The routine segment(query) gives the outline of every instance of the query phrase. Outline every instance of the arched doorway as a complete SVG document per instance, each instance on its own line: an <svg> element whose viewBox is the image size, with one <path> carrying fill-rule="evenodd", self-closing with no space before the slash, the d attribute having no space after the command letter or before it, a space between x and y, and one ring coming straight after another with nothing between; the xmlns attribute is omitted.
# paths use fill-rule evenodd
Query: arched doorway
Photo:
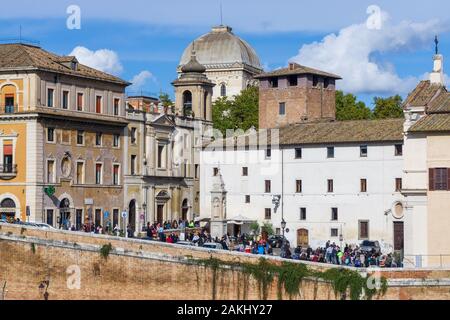
<svg viewBox="0 0 450 320"><path fill-rule="evenodd" d="M16 205L14 201L10 198L5 198L5 199L1 201L0 206L1 210L0 215L1 213L1 220L11 222L15 219L16 209Z"/></svg>
<svg viewBox="0 0 450 320"><path fill-rule="evenodd" d="M183 221L187 220L188 215L189 211L189 208L188 199L184 199L182 203L182 217L181 217Z"/></svg>
<svg viewBox="0 0 450 320"><path fill-rule="evenodd" d="M70 200L67 198L65 198L60 201L59 208L59 228L61 228L67 230L70 228L70 221L71 217L70 213Z"/></svg>
<svg viewBox="0 0 450 320"><path fill-rule="evenodd" d="M306 229L298 229L297 232L297 245L303 247L307 247L309 244L309 231Z"/></svg>
<svg viewBox="0 0 450 320"><path fill-rule="evenodd" d="M129 222L130 227L134 232L135 230L136 224L135 226L136 220L135 222L136 214L136 202L134 199L130 201L129 206L129 219L128 224Z"/></svg>

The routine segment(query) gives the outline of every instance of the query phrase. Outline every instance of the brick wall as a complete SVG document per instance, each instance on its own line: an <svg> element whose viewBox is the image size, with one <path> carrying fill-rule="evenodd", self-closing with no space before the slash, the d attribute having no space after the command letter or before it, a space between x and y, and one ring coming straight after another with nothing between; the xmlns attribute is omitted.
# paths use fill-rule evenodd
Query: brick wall
<svg viewBox="0 0 450 320"><path fill-rule="evenodd" d="M214 297L218 299L260 299L257 282L253 279L245 280L241 271L221 270L214 276L212 270L189 263L189 258L208 258L212 255L222 260L234 261L257 262L258 257L241 253L220 252L216 253L200 248L187 249L186 247L148 241L119 239L113 237L57 231L47 231L0 224L0 296L5 281L7 290L6 299L43 299L45 289L39 289L39 284L48 282L49 299L169 299L175 300L192 299L210 300ZM450 270L399 270L387 269L382 272L392 282L384 299L450 299L450 285L444 280L450 278ZM334 293L329 283L306 280L302 286L301 294L296 299L335 299ZM67 283L72 284L73 275L67 272L72 265L80 269L80 289L69 289ZM106 259L100 253L100 246L110 243L113 249ZM268 291L268 299L277 299L277 285L275 280ZM323 270L330 266L308 263L310 267ZM274 257L269 259L278 264L281 259ZM425 280L435 284L427 286L423 285Z"/></svg>
<svg viewBox="0 0 450 320"><path fill-rule="evenodd" d="M321 119L335 119L335 93L334 89L325 89L297 86L299 87L273 88L260 88L259 95L259 128L274 128L284 126L290 124L302 122L305 118L309 121ZM279 102L285 102L286 106L285 108L286 112L285 116L279 115Z"/></svg>

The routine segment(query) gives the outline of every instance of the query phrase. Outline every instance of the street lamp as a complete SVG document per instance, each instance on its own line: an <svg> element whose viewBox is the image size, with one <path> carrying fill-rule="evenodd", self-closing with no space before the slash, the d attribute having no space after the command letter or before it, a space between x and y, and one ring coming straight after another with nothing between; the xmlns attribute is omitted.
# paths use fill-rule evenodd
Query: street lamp
<svg viewBox="0 0 450 320"><path fill-rule="evenodd" d="M144 210L144 217L143 221L144 219L143 230L146 226L146 219L147 213L146 208L147 210L147 204L144 202L142 205L142 206Z"/></svg>
<svg viewBox="0 0 450 320"><path fill-rule="evenodd" d="M281 225L282 229L282 237L283 235L282 244L282 253L281 251L282 257L284 257L286 256L286 245L285 236L286 220L285 222L284 217L282 217Z"/></svg>
<svg viewBox="0 0 450 320"><path fill-rule="evenodd" d="M282 230L283 240L284 242L285 231L286 225L286 221L285 221L283 216L281 223Z"/></svg>

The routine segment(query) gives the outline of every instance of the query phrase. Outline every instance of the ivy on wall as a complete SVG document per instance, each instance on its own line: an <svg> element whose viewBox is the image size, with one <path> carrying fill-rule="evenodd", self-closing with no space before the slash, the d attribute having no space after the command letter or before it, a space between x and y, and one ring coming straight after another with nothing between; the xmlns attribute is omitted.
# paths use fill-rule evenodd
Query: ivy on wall
<svg viewBox="0 0 450 320"><path fill-rule="evenodd" d="M365 299L370 300L376 295L384 295L387 290L387 280L382 276L379 281L380 285L379 288L370 288L366 285L370 283L368 276L364 277L357 271L344 268L331 268L324 271L313 270L304 264L300 264L284 261L280 264L273 263L264 258L260 258L258 264L232 261L225 261L211 257L208 259L193 259L189 258L190 263L205 267L212 270L212 300L216 299L218 278L224 271L229 270L233 272L238 271L244 275L238 280L243 280L244 291L243 296L247 297L249 285L250 277L257 281L260 300L267 300L270 287L277 278L277 294L280 301L283 297L283 291L291 299L301 294L302 281L306 278L316 281L314 289L314 295L317 296L317 281L322 280L330 283L334 291L336 298L346 299L348 294L350 299L354 300ZM240 288L238 288L238 298L240 295Z"/></svg>

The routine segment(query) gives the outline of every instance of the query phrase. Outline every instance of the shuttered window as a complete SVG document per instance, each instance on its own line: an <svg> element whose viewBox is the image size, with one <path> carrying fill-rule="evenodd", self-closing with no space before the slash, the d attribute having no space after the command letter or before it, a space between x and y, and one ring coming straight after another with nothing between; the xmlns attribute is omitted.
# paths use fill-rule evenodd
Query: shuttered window
<svg viewBox="0 0 450 320"><path fill-rule="evenodd" d="M3 145L3 152L4 156L12 156L13 154L13 148L12 141L10 140L4 140Z"/></svg>
<svg viewBox="0 0 450 320"><path fill-rule="evenodd" d="M102 98L101 96L97 96L96 99L96 113L101 113L102 111Z"/></svg>
<svg viewBox="0 0 450 320"><path fill-rule="evenodd" d="M270 220L271 218L271 208L266 208L265 211L265 218L266 220Z"/></svg>
<svg viewBox="0 0 450 320"><path fill-rule="evenodd" d="M78 111L82 111L83 109L83 93L78 93L77 96L77 109Z"/></svg>
<svg viewBox="0 0 450 320"><path fill-rule="evenodd" d="M113 185L118 185L119 183L119 165L114 165L113 168Z"/></svg>
<svg viewBox="0 0 450 320"><path fill-rule="evenodd" d="M101 184L102 182L102 164L96 164L96 173L95 171L96 184Z"/></svg>
<svg viewBox="0 0 450 320"><path fill-rule="evenodd" d="M450 190L450 168L430 168L429 171L429 189L430 191L439 190Z"/></svg>
<svg viewBox="0 0 450 320"><path fill-rule="evenodd" d="M368 239L369 237L369 222L367 221L359 221L359 239Z"/></svg>

